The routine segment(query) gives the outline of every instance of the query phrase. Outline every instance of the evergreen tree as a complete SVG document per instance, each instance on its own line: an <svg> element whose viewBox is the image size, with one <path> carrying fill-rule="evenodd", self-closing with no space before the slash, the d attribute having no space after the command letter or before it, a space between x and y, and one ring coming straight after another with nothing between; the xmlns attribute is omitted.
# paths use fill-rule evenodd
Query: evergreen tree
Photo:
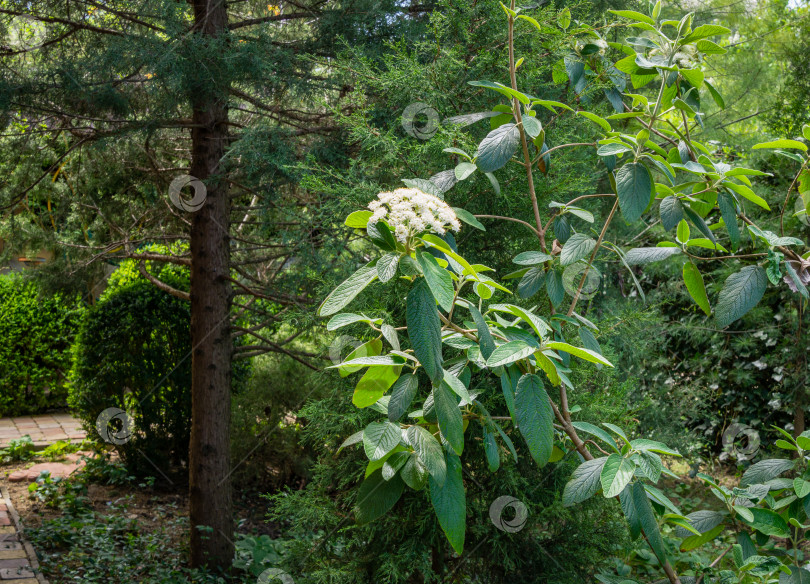
<svg viewBox="0 0 810 584"><path fill-rule="evenodd" d="M346 90L340 75L323 65L335 54L341 36L371 59L379 56L386 40L418 31L426 6L394 0L286 2L283 7L254 0L235 2L149 0L98 2L91 0L4 0L0 5L5 37L0 78L0 101L6 125L1 162L10 177L0 190L0 206L12 212L2 225L7 254L43 245L59 250L59 260L49 267L52 278L62 280L94 261L133 258L141 261L141 273L156 286L191 303L192 421L189 474L192 565L228 566L233 558L229 444L231 360L274 350L304 361L315 356L294 350L295 334L278 335L286 313L313 302L313 290L303 284L310 268L317 267L329 225L320 220L330 201L299 190L287 166L306 151L318 158L346 159L346 152L325 103L340 111ZM150 272L147 261L191 266L190 294L173 288ZM188 241L188 252L163 256L141 250L146 243ZM252 337L256 342L233 345L232 335ZM250 324L236 327L230 322L236 317L251 318Z"/></svg>

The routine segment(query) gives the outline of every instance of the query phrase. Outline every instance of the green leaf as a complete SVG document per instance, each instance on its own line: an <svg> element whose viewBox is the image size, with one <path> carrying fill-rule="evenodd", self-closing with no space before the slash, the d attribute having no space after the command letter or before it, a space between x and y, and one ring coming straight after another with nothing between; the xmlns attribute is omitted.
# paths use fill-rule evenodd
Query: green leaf
<svg viewBox="0 0 810 584"><path fill-rule="evenodd" d="M364 322L370 324L373 322L378 322L380 319L372 319L365 316L351 313L341 313L333 316L327 323L327 330L331 332L348 325L358 322Z"/></svg>
<svg viewBox="0 0 810 584"><path fill-rule="evenodd" d="M400 257L398 253L389 253L378 259L377 266L377 272L379 280L384 283L390 280L396 275L398 264Z"/></svg>
<svg viewBox="0 0 810 584"><path fill-rule="evenodd" d="M449 272L440 266L433 255L427 252L421 250L417 250L416 257L433 297L445 311L449 312L453 305L454 293L453 282Z"/></svg>
<svg viewBox="0 0 810 584"><path fill-rule="evenodd" d="M582 116L598 125L607 132L611 132L612 128L609 122L603 118L597 115L590 112L584 111L577 111L576 114Z"/></svg>
<svg viewBox="0 0 810 584"><path fill-rule="evenodd" d="M804 143L796 140L786 139L781 139L779 140L771 141L757 144L752 147L752 149L796 149L801 150L806 153L808 149Z"/></svg>
<svg viewBox="0 0 810 584"><path fill-rule="evenodd" d="M645 23L652 25L656 24L654 20L648 16L641 13L629 10L609 10L607 11L618 16Z"/></svg>
<svg viewBox="0 0 810 584"><path fill-rule="evenodd" d="M407 441L414 449L420 460L436 483L441 484L445 483L447 472L446 463L442 448L437 439L427 430L421 426L414 425L408 428L406 432Z"/></svg>
<svg viewBox="0 0 810 584"><path fill-rule="evenodd" d="M635 265L641 265L664 260L670 257L681 253L680 248L674 247L643 247L641 248L633 248L626 253L624 258L625 262L628 266Z"/></svg>
<svg viewBox="0 0 810 584"><path fill-rule="evenodd" d="M739 319L754 307L762 298L766 289L768 280L765 270L758 266L746 266L736 273L728 277L719 295L715 311L715 315L719 326L724 327Z"/></svg>
<svg viewBox="0 0 810 584"><path fill-rule="evenodd" d="M487 367L490 368L506 365L527 357L533 353L537 349L518 339L514 341L510 341L496 348L487 360Z"/></svg>
<svg viewBox="0 0 810 584"><path fill-rule="evenodd" d="M401 437L401 432L399 426L390 422L372 422L365 429L363 435L363 444L366 455L370 460L375 461L381 459L398 445Z"/></svg>
<svg viewBox="0 0 810 584"><path fill-rule="evenodd" d="M725 526L719 525L700 535L693 535L684 539L679 549L683 552L687 552L697 548L713 540L723 532Z"/></svg>
<svg viewBox="0 0 810 584"><path fill-rule="evenodd" d="M466 527L466 511L465 494L462 477L461 460L454 454L447 452L447 479L441 484L434 479L432 474L429 479L431 501L442 529L454 550L461 556L463 551Z"/></svg>
<svg viewBox="0 0 810 584"><path fill-rule="evenodd" d="M572 264L590 255L596 247L596 241L584 234L580 233L576 233L570 237L563 247L560 253L560 263L564 266Z"/></svg>
<svg viewBox="0 0 810 584"><path fill-rule="evenodd" d="M639 451L649 451L672 456L681 456L678 451L667 446L663 443L657 441L646 439L637 439L630 442L632 448Z"/></svg>
<svg viewBox="0 0 810 584"><path fill-rule="evenodd" d="M462 208L456 207L452 207L453 211L455 212L457 217L463 222L473 227L482 231L486 231L485 225L481 224L475 216Z"/></svg>
<svg viewBox="0 0 810 584"><path fill-rule="evenodd" d="M532 457L538 465L543 466L548 462L552 452L554 431L553 424L554 415L547 394L539 377L535 375L528 374L522 376L518 382L515 397L516 422L521 433L525 439Z"/></svg>
<svg viewBox="0 0 810 584"><path fill-rule="evenodd" d="M356 407L361 408L369 407L376 403L397 380L399 377L402 369L402 365L394 366L372 366L369 369L358 382L353 393L352 402ZM369 359L380 359L378 357Z"/></svg>
<svg viewBox="0 0 810 584"><path fill-rule="evenodd" d="M391 422L397 422L408 410L416 394L418 387L418 379L416 374L407 374L401 376L393 385L391 396L388 406L388 417Z"/></svg>
<svg viewBox="0 0 810 584"><path fill-rule="evenodd" d="M369 220L373 214L371 210L359 210L348 215L345 221L345 226L352 228L365 229Z"/></svg>
<svg viewBox="0 0 810 584"><path fill-rule="evenodd" d="M665 230L669 231L676 227L684 219L683 208L678 198L674 196L668 196L661 201L659 211L662 224Z"/></svg>
<svg viewBox="0 0 810 584"><path fill-rule="evenodd" d="M557 18L557 22L560 27L565 30L570 26L571 22L571 14L569 8L565 8L559 12Z"/></svg>
<svg viewBox="0 0 810 584"><path fill-rule="evenodd" d="M438 386L434 386L433 391L435 408L441 433L456 453L460 456L463 450L464 442L463 419L458 403L446 382L442 381Z"/></svg>
<svg viewBox="0 0 810 584"><path fill-rule="evenodd" d="M703 310L706 315L711 315L711 308L708 299L703 278L699 270L695 264L689 261L684 264L683 271L683 276L688 292L697 305Z"/></svg>
<svg viewBox="0 0 810 584"><path fill-rule="evenodd" d="M616 143L609 143L598 147L597 152L597 156L611 156L622 153L632 151L632 148L628 145Z"/></svg>
<svg viewBox="0 0 810 584"><path fill-rule="evenodd" d="M422 490L427 483L429 474L425 466L415 454L411 454L408 460L402 468L400 476L407 486L417 491Z"/></svg>
<svg viewBox="0 0 810 584"><path fill-rule="evenodd" d="M533 267L526 272L518 283L517 292L521 298L529 298L535 295L542 287L545 281L546 271L541 267Z"/></svg>
<svg viewBox="0 0 810 584"><path fill-rule="evenodd" d="M705 40L699 40L696 44L697 49L702 52L706 54L726 54L728 50L711 41Z"/></svg>
<svg viewBox="0 0 810 584"><path fill-rule="evenodd" d="M586 461L579 466L574 472L571 478L565 486L562 498L564 507L568 507L583 502L595 494L601 487L600 476L608 457L602 457Z"/></svg>
<svg viewBox="0 0 810 584"><path fill-rule="evenodd" d="M732 244L732 249L736 251L740 245L740 233L737 221L736 207L733 198L726 192L719 192L717 201L721 214Z"/></svg>
<svg viewBox="0 0 810 584"><path fill-rule="evenodd" d="M699 510L685 516L689 524L695 529L702 534L712 530L723 522L726 516L720 512L709 510ZM677 527L675 533L676 537L689 537L694 534L681 527Z"/></svg>
<svg viewBox="0 0 810 584"><path fill-rule="evenodd" d="M522 119L523 126L525 131L531 138L535 138L541 134L542 130L542 126L540 122L534 117L526 115Z"/></svg>
<svg viewBox="0 0 810 584"><path fill-rule="evenodd" d="M667 561L666 549L658 527L657 521L643 485L641 482L636 482L632 488L632 499L641 529L646 537L651 548L662 564Z"/></svg>
<svg viewBox="0 0 810 584"><path fill-rule="evenodd" d="M496 472L500 466L500 452L494 434L490 432L484 427L483 434L483 439L485 452L490 472Z"/></svg>
<svg viewBox="0 0 810 584"><path fill-rule="evenodd" d="M600 479L603 491L603 495L607 498L611 498L619 495L624 488L629 484L633 477L635 469L634 463L629 459L625 458L618 454L611 454L607 459L601 472Z"/></svg>
<svg viewBox="0 0 810 584"><path fill-rule="evenodd" d="M481 353L484 359L488 359L495 349L495 344L487 324L477 307L469 302L468 307L476 325Z"/></svg>
<svg viewBox="0 0 810 584"><path fill-rule="evenodd" d="M794 461L782 459L767 459L754 464L746 470L741 479L740 486L745 486L764 483L793 468L794 466Z"/></svg>
<svg viewBox="0 0 810 584"><path fill-rule="evenodd" d="M550 302L556 307L561 303L565 295L565 289L563 284L562 275L558 270L551 270L547 273L546 282L546 289Z"/></svg>
<svg viewBox="0 0 810 584"><path fill-rule="evenodd" d="M485 81L469 81L468 84L472 86L485 88L493 90L509 98L516 98L522 103L527 105L530 103L528 96L518 91L513 90L512 88L497 82Z"/></svg>
<svg viewBox="0 0 810 584"><path fill-rule="evenodd" d="M400 470L412 457L411 453L405 451L401 451L392 454L383 464L382 471L383 479L387 481L392 479Z"/></svg>
<svg viewBox="0 0 810 584"><path fill-rule="evenodd" d="M794 490L798 498L803 498L808 495L810 495L810 482L798 477L794 479Z"/></svg>
<svg viewBox="0 0 810 584"><path fill-rule="evenodd" d="M598 363L610 367L614 366L600 354L587 349L573 346L568 343L553 341L544 344L548 348L564 351L580 358L581 359L594 363Z"/></svg>
<svg viewBox="0 0 810 584"><path fill-rule="evenodd" d="M476 158L476 163L479 169L483 172L493 172L503 167L511 158L517 150L520 140L520 133L518 127L513 123L508 123L491 131L478 146Z"/></svg>
<svg viewBox="0 0 810 584"><path fill-rule="evenodd" d="M728 28L718 25L708 24L699 26L695 29L680 42L683 44L695 42L712 36L721 35L725 35L731 32Z"/></svg>
<svg viewBox="0 0 810 584"><path fill-rule="evenodd" d="M318 314L323 317L332 315L340 311L347 305L366 287L377 278L376 260L373 260L358 270L351 276L335 288L327 297L320 306L318 310Z"/></svg>
<svg viewBox="0 0 810 584"><path fill-rule="evenodd" d="M790 567L791 572L790 576L787 580L786 584L810 584L810 571L804 568L795 566Z"/></svg>
<svg viewBox="0 0 810 584"><path fill-rule="evenodd" d="M634 162L625 165L616 173L616 185L620 208L623 216L628 223L637 221L649 204L654 194L652 177L649 171L643 164Z"/></svg>
<svg viewBox="0 0 810 584"><path fill-rule="evenodd" d="M677 240L681 243L687 243L689 240L691 235L689 226L685 219L683 219L677 224L676 236Z"/></svg>
<svg viewBox="0 0 810 584"><path fill-rule="evenodd" d="M366 524L384 515L394 506L401 496L405 486L399 476L394 476L390 481L385 481L379 468L365 479L358 492L355 508L355 518L358 525Z"/></svg>
<svg viewBox="0 0 810 584"><path fill-rule="evenodd" d="M748 187L744 185L735 183L727 180L723 182L723 186L727 187L741 195L745 198L762 208L766 210L770 210L770 208L766 201L757 195Z"/></svg>
<svg viewBox="0 0 810 584"><path fill-rule="evenodd" d="M616 445L616 440L606 431L599 427L587 422L574 421L572 424L577 430L599 437L601 439L615 451L618 452Z"/></svg>
<svg viewBox="0 0 810 584"><path fill-rule="evenodd" d="M725 103L723 98L719 91L715 88L713 84L708 81L703 81L709 91L710 94L717 105L721 109L725 109Z"/></svg>
<svg viewBox="0 0 810 584"><path fill-rule="evenodd" d="M464 180L474 173L477 169L476 165L468 162L462 162L455 167L454 172L456 179L460 181Z"/></svg>
<svg viewBox="0 0 810 584"><path fill-rule="evenodd" d="M409 338L416 357L430 378L436 383L440 382L444 375L442 367L441 327L436 304L427 283L423 280L419 280L417 284L408 293L406 301L406 319Z"/></svg>
<svg viewBox="0 0 810 584"><path fill-rule="evenodd" d="M785 538L790 536L789 528L786 522L780 515L773 511L754 507L750 509L754 517L753 521L749 521L744 518L741 519L756 530L765 535L777 537Z"/></svg>
<svg viewBox="0 0 810 584"><path fill-rule="evenodd" d="M544 264L546 262L553 260L553 257L548 254L538 251L527 251L519 254L513 258L512 262L519 265L535 266Z"/></svg>
<svg viewBox="0 0 810 584"><path fill-rule="evenodd" d="M340 453L343 449L349 446L356 444L361 443L363 439L364 430L361 430L351 435L341 444L336 453L336 455Z"/></svg>

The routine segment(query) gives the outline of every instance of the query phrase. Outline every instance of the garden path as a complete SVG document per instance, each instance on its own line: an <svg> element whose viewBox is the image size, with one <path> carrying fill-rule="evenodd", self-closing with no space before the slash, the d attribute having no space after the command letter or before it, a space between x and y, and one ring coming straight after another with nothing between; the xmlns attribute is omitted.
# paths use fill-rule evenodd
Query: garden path
<svg viewBox="0 0 810 584"><path fill-rule="evenodd" d="M74 418L68 413L56 413L31 416L24 416L9 418L0 418L0 448L7 447L11 441L20 439L26 435L30 436L36 449L41 449L61 440L78 443L84 440L85 433L81 426L80 421Z"/></svg>

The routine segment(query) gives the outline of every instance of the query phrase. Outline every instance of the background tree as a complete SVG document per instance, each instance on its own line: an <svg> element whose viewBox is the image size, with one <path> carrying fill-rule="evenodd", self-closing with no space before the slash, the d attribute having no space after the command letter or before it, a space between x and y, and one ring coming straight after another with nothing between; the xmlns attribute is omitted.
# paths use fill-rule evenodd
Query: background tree
<svg viewBox="0 0 810 584"><path fill-rule="evenodd" d="M314 65L311 56L326 58L335 52L340 35L366 50L368 58L378 56L384 40L417 30L426 6L399 2L293 2L281 7L260 2L172 2L165 0L107 2L39 0L31 3L3 2L0 8L6 33L0 95L6 122L3 163L9 174L0 196L7 213L2 236L11 242L6 254L42 245L60 250L59 258L43 274L66 285L65 273L85 277L82 269L94 261L126 258L190 266L191 282L188 294L162 282L142 267L142 274L160 289L191 302L191 344L192 414L189 473L192 564L227 566L233 558L229 445L231 359L276 350L299 360L315 357L290 348L300 330L278 337L287 313L314 300L313 290L302 283L329 256L320 215L328 204L315 193L301 192L287 166L303 153L340 159L344 150L325 103L338 107L345 90L339 76ZM190 174L205 193L202 207L173 206L165 194L173 179ZM189 241L188 252L168 256L141 251L143 244ZM255 342L233 346L232 335L252 337ZM248 318L249 323L236 329L230 325L232 317Z"/></svg>

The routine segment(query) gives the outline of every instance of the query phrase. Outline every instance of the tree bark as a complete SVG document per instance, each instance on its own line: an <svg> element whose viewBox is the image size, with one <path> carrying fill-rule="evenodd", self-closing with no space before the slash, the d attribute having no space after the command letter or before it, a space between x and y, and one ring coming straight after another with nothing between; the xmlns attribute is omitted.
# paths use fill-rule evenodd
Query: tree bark
<svg viewBox="0 0 810 584"><path fill-rule="evenodd" d="M190 174L206 184L206 201L191 217L191 262L192 420L189 459L189 498L191 566L228 569L233 559L233 524L230 482L230 420L231 344L229 321L232 290L229 280L230 261L228 229L230 213L227 181L222 163L228 139L227 88L222 88L219 80L209 80L206 89L190 95L193 125L191 131L192 153ZM196 34L213 39L227 30L227 10L225 1L193 0ZM220 67L212 66L210 71L218 71Z"/></svg>

